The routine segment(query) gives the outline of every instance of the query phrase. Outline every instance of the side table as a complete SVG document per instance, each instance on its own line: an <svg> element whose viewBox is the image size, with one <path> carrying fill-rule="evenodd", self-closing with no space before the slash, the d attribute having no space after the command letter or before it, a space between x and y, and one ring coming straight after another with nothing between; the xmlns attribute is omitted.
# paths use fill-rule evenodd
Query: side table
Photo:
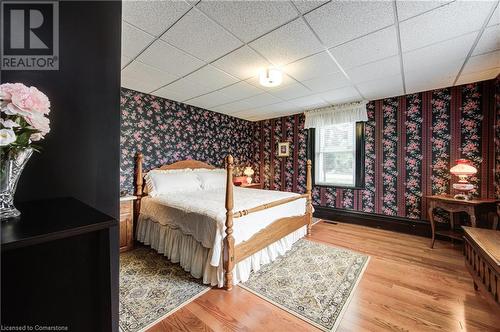
<svg viewBox="0 0 500 332"><path fill-rule="evenodd" d="M465 212L470 216L471 227L476 227L479 216L485 216L491 220L492 229L497 229L498 220L498 216L496 211L496 207L499 200L491 199L458 200L449 195L434 195L425 197L429 200L429 207L428 212L431 225L432 237L430 247L433 248L436 234L455 239L463 239L463 234L454 231L455 218L455 214L459 212ZM436 230L436 226L433 212L435 208L440 208L446 211L450 212L450 223L451 229L447 231Z"/></svg>

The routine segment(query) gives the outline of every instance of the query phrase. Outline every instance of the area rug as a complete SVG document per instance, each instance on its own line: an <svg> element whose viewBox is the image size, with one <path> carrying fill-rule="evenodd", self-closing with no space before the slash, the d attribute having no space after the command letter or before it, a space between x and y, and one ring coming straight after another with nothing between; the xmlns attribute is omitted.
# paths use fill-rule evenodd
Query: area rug
<svg viewBox="0 0 500 332"><path fill-rule="evenodd" d="M120 258L120 285L119 318L120 331L131 332L143 331L152 326L167 316L204 293L210 289L181 268L178 264L171 263L166 257L147 247L139 247L129 252L121 253Z"/></svg>
<svg viewBox="0 0 500 332"><path fill-rule="evenodd" d="M274 262L265 266L251 275L250 279L240 286L324 331L335 331L358 283L361 278L369 260L369 256L358 253L345 249L330 246L302 239L295 244L291 250Z"/></svg>

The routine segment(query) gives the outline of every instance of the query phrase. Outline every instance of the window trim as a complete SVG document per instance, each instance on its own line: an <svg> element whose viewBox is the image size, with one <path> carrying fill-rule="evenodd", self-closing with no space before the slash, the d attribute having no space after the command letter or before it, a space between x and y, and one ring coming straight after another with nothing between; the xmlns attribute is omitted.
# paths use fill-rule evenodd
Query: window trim
<svg viewBox="0 0 500 332"><path fill-rule="evenodd" d="M313 186L321 187L345 189L365 189L365 139L364 122L356 122L355 134L356 136L356 165L355 163L356 171L355 182L354 186L328 185L323 183L319 184L316 184L315 173L316 158L315 147L315 129L313 128L308 129L307 156L312 162L312 170L311 168L312 182Z"/></svg>

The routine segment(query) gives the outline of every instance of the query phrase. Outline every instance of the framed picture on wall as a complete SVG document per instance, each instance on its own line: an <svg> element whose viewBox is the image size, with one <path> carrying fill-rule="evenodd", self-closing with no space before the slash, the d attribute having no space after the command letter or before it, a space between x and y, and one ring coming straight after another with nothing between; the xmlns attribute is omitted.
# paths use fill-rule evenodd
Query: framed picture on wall
<svg viewBox="0 0 500 332"><path fill-rule="evenodd" d="M278 143L278 157L288 157L290 153L289 150L289 142L280 142L282 143Z"/></svg>

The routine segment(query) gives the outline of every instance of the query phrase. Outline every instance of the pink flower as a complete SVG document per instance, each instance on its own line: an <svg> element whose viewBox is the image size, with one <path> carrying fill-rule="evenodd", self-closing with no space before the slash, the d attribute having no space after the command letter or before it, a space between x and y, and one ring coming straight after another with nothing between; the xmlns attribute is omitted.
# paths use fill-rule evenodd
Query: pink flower
<svg viewBox="0 0 500 332"><path fill-rule="evenodd" d="M35 113L48 114L50 111L50 104L49 100L46 95L41 92L35 87L28 87L20 83L8 83L0 85L0 95L8 98L5 99L10 99L11 103L18 108L24 111L27 111L31 113Z"/></svg>

